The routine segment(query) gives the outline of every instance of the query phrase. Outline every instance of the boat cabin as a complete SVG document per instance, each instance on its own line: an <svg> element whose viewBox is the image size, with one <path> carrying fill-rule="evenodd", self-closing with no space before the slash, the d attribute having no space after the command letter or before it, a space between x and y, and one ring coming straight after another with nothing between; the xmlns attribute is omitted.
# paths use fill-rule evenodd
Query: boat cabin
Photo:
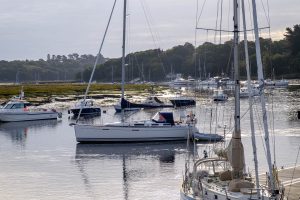
<svg viewBox="0 0 300 200"><path fill-rule="evenodd" d="M94 102L93 101L92 99L87 99L84 101L85 100L80 100L76 105L76 107L92 107Z"/></svg>
<svg viewBox="0 0 300 200"><path fill-rule="evenodd" d="M219 89L215 90L214 89L213 100L216 101L226 101L228 98L227 94L225 94L223 90Z"/></svg>
<svg viewBox="0 0 300 200"><path fill-rule="evenodd" d="M6 103L2 108L3 109L22 109L27 108L25 107L32 105L28 102L24 101L10 101Z"/></svg>
<svg viewBox="0 0 300 200"><path fill-rule="evenodd" d="M153 116L152 121L158 123L168 123L172 125L176 124L174 122L173 113L171 112L159 112L157 113Z"/></svg>

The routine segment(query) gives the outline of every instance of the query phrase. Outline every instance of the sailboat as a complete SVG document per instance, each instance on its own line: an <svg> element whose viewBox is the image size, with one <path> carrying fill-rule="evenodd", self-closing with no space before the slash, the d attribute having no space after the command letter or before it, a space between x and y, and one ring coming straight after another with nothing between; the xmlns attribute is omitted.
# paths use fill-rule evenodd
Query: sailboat
<svg viewBox="0 0 300 200"><path fill-rule="evenodd" d="M226 149L220 150L215 150L216 157L209 157L206 153L203 158L195 159L192 173L186 173L183 182L180 194L181 200L198 200L196 199L209 200L215 199L224 200L234 200L263 199L267 200L284 199L284 189L277 177L276 166L272 164L269 141L269 136L267 118L264 93L260 92L260 98L263 116L263 121L265 136L266 153L269 170L267 174L268 180L267 186L263 187L259 184L258 173L258 167L256 153L256 148L255 135L252 131L252 142L255 167L255 175L256 181L254 182L251 176L245 173L245 165L243 144L241 138L240 115L240 87L238 63L238 41L239 34L238 5L238 0L233 0L234 12L234 58L235 80L235 107L234 120L235 124L231 139ZM264 83L260 50L255 0L252 0L254 28L255 32L256 56L258 68L258 78L261 90L263 91L264 87ZM241 1L242 5L244 28L244 33L246 31L244 1ZM251 116L251 128L253 131L253 119ZM248 99L252 99L251 94Z"/></svg>
<svg viewBox="0 0 300 200"><path fill-rule="evenodd" d="M158 112L152 119L132 122L123 122L125 121L109 123L103 125L83 124L76 123L71 125L74 125L75 134L77 142L87 143L96 142L120 142L161 141L184 140L188 138L192 138L194 133L197 133L197 137L200 141L202 135L205 140L211 135L211 140L218 140L223 137L221 137L215 134L198 133L198 129L195 127L196 121L194 115L190 115L185 122L179 122L174 120L172 112ZM123 34L122 57L122 72L124 72L125 60L125 51L126 15L126 10L127 0L124 0L123 23ZM122 100L124 97L124 73L122 73ZM93 78L91 76L90 80Z"/></svg>
<svg viewBox="0 0 300 200"><path fill-rule="evenodd" d="M73 114L75 117L79 115L80 109L81 111L81 115L101 115L101 108L97 106L94 105L94 100L92 99L87 99L84 101L85 100L80 100L76 103L74 107L70 108L68 111L68 113L73 113Z"/></svg>

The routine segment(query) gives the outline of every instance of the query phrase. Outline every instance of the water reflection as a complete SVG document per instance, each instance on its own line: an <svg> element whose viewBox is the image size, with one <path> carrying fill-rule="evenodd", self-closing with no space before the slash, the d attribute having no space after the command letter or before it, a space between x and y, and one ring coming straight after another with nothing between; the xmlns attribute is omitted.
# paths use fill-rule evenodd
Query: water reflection
<svg viewBox="0 0 300 200"><path fill-rule="evenodd" d="M181 141L171 142L164 142L130 143L122 143L94 144L86 144L78 143L76 146L76 155L75 159L96 159L100 157L107 157L111 156L118 157L131 157L143 155L146 156L153 156L158 158L161 160L169 160L165 158L171 157L170 155L174 156L176 152L180 152L186 148L186 143Z"/></svg>
<svg viewBox="0 0 300 200"><path fill-rule="evenodd" d="M83 123L94 124L96 119L100 118L100 115L83 115L82 117L81 115L78 121L81 123ZM77 116L71 115L73 116L69 116L68 119L69 123L75 122L73 123L75 123L77 119Z"/></svg>
<svg viewBox="0 0 300 200"><path fill-rule="evenodd" d="M12 122L0 123L0 134L2 134L6 136L11 139L11 141L16 143L19 144L24 145L26 140L27 135L30 129L40 128L45 127L53 128L54 127L58 124L58 120L56 119L53 119L49 120L44 120L28 121L16 122Z"/></svg>
<svg viewBox="0 0 300 200"><path fill-rule="evenodd" d="M163 169L166 164L169 168L173 168L175 161L175 155L185 153L186 142L168 142L166 143L156 142L154 143L147 143L107 144L77 144L76 148L75 163L80 173L86 189L86 191L91 198L96 198L96 192L93 188L93 184L91 184L91 179L95 178L93 173L91 174L87 173L89 166L89 162L93 163L98 160L102 163L106 160L113 161L118 161L119 171L121 173L123 196L122 198L127 200L132 198L129 198L131 186L130 185L135 183L139 180L143 181L147 181L147 174L152 173L156 169L148 169L143 166L147 163L154 165L159 162L159 170ZM114 180L106 180L109 182ZM133 162L137 162L134 165Z"/></svg>

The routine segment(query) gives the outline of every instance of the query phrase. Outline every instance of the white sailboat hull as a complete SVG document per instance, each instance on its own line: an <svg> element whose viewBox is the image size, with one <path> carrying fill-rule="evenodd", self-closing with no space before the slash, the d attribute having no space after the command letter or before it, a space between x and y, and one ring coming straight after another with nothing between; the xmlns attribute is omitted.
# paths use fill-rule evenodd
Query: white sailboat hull
<svg viewBox="0 0 300 200"><path fill-rule="evenodd" d="M105 126L86 125L78 124L74 126L76 139L79 142L128 142L151 141L165 141L180 140L184 140L188 137L189 131L189 127L191 130L191 134L195 127L183 126L156 127L150 127L152 126L146 127L147 126L142 127L126 126Z"/></svg>
<svg viewBox="0 0 300 200"><path fill-rule="evenodd" d="M0 112L0 121L4 122L8 122L27 121L38 120L53 119L57 119L58 117L58 113L56 112L47 111L35 112L26 112L21 111L19 112Z"/></svg>
<svg viewBox="0 0 300 200"><path fill-rule="evenodd" d="M257 200L257 195L256 193L250 194L245 194L238 192L228 192L230 191L224 192L224 189L220 188L217 189L212 187L213 188L203 186L204 192L200 191L199 190L200 194L195 196L196 195L188 194L184 193L181 189L180 194L180 200L216 200L214 199L223 200L229 200L227 199L234 200L247 200L251 199L253 200ZM265 200L274 200L277 198L272 198L267 196L263 194L260 194L260 197Z"/></svg>

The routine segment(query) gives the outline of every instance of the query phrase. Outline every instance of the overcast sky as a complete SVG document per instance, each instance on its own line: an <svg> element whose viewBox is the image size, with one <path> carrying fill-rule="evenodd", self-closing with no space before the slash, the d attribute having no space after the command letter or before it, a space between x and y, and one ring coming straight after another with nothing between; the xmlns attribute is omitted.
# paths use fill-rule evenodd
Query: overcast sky
<svg viewBox="0 0 300 200"><path fill-rule="evenodd" d="M114 0L0 0L0 60L46 59L46 54L67 55L71 53L88 54L96 55L98 50ZM157 48L167 49L186 42L195 43L195 21L197 0L128 0L128 26L127 53L135 51ZM300 0L257 0L259 17L260 27L268 26L264 10L268 10L268 2L271 24L271 37L277 40L283 37L286 28L300 23ZM121 57L122 24L122 12L123 0L118 0L115 11L102 52L105 57ZM217 0L209 0L205 5L204 9L199 21L198 27L215 28L217 15ZM231 29L232 14L229 13L233 0L223 0L222 19L222 29ZM207 41L215 41L215 34L211 32L197 31L197 44ZM229 39L228 35L222 34L222 41ZM199 10L205 0L198 0ZM252 24L249 20L248 24L249 30ZM250 10L247 3L247 10Z"/></svg>

